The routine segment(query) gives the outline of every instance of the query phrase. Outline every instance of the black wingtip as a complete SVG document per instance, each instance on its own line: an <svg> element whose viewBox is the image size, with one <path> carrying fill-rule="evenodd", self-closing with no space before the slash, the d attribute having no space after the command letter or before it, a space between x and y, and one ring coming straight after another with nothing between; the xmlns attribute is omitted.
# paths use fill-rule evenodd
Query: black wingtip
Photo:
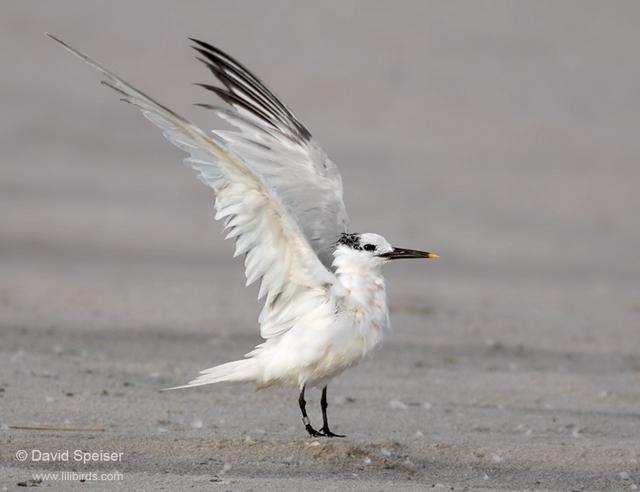
<svg viewBox="0 0 640 492"><path fill-rule="evenodd" d="M198 39L189 37L188 39L193 42L198 44L203 47L207 49L218 50L218 49L214 47L214 46L206 42L199 40Z"/></svg>
<svg viewBox="0 0 640 492"><path fill-rule="evenodd" d="M193 83L193 85L200 87L213 92L221 96L220 92L224 92L226 95L227 93L223 88L215 86L210 84L203 83L199 83L195 82L197 83Z"/></svg>
<svg viewBox="0 0 640 492"><path fill-rule="evenodd" d="M66 43L59 38L52 34L48 32L45 32L44 35L61 45L67 48L70 48Z"/></svg>
<svg viewBox="0 0 640 492"><path fill-rule="evenodd" d="M208 43L189 36L188 40L196 44L191 47L202 56L198 58L228 90L204 84L197 84L202 87L212 91L229 104L242 107L276 128L285 128L303 141L311 139L311 134L305 126L301 124L279 99L253 74L243 65L224 51ZM245 94L245 98L237 97L237 93Z"/></svg>

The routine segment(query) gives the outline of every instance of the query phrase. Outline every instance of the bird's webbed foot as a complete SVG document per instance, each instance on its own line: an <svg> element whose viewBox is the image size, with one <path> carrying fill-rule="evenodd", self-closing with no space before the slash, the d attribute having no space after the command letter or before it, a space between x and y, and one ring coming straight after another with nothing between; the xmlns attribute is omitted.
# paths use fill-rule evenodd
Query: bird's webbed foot
<svg viewBox="0 0 640 492"><path fill-rule="evenodd" d="M336 437L340 438L347 437L344 435L336 434L331 431L327 426L323 426L320 430L320 435L331 438Z"/></svg>
<svg viewBox="0 0 640 492"><path fill-rule="evenodd" d="M319 432L313 428L310 424L306 424L305 427L306 430L310 436L315 437L323 437L324 435L323 433Z"/></svg>

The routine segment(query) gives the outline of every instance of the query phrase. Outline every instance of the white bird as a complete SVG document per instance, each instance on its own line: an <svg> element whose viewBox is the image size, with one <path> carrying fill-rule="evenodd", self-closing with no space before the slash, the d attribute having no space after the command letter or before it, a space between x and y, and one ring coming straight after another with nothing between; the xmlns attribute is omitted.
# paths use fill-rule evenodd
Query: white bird
<svg viewBox="0 0 640 492"><path fill-rule="evenodd" d="M155 101L88 57L51 35L47 35L103 74L106 79L102 83L119 93L123 100L138 107L146 118L161 129L169 141L189 154L185 162L197 171L199 179L215 191L216 219L223 219L228 238L235 238L235 256L243 255L248 285L260 279L259 299L266 298L259 318L260 334L264 341L242 359L203 370L198 377L179 389L221 382L253 381L259 389L278 384L296 385L300 390L299 404L306 431L313 436L338 436L330 430L327 418L327 383L346 369L356 364L381 343L390 325L382 266L390 260L401 258L438 258L434 253L392 247L381 235L370 233L349 233L348 219L342 196L342 179L336 167L293 114L261 81L230 56L210 44L192 38L199 58L224 87L200 84L230 105L224 108L201 103L238 130L214 131L209 135L171 110ZM304 396L306 387L322 387L323 428L316 432L308 418Z"/></svg>

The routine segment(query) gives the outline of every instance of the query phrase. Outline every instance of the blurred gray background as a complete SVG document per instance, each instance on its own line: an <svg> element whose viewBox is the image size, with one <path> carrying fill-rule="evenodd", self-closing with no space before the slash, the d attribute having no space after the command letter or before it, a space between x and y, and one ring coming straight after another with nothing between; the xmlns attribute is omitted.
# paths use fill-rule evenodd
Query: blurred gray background
<svg viewBox="0 0 640 492"><path fill-rule="evenodd" d="M621 489L640 484L640 277L639 160L640 4L636 2L467 1L333 2L105 2L61 1L57 2L4 2L0 8L0 108L0 440L0 480L12 487L43 465L15 462L14 450L47 445L52 448L101 448L126 452L121 468L130 487L208 487L217 479L235 490L279 488L406 488L443 485L459 488ZM213 102L212 95L191 84L212 81L189 47L188 36L204 39L230 52L262 78L310 129L342 171L353 230L379 232L400 246L429 249L442 255L438 262L391 264L387 269L395 332L375 358L346 374L329 388L335 429L351 437L311 445L299 423L295 389L255 392L248 386L219 386L181 393L159 393L157 389L186 381L199 370L240 356L258 342L256 289L245 289L241 265L212 219L213 198L154 127L98 83L98 75L42 35L47 30L91 55L144 91L206 129L222 124L192 102ZM16 426L99 427L104 433L62 433L11 429Z"/></svg>

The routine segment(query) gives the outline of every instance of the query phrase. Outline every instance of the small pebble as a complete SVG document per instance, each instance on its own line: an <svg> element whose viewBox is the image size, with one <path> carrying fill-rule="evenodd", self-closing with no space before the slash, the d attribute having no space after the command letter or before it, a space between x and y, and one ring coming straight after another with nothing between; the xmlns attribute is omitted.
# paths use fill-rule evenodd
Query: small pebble
<svg viewBox="0 0 640 492"><path fill-rule="evenodd" d="M408 409L408 406L403 402L399 400L391 400L389 403L390 408L397 410L404 410Z"/></svg>
<svg viewBox="0 0 640 492"><path fill-rule="evenodd" d="M10 362L13 363L20 361L23 357L24 357L25 353L23 350L19 350L13 354L12 355L10 358Z"/></svg>

